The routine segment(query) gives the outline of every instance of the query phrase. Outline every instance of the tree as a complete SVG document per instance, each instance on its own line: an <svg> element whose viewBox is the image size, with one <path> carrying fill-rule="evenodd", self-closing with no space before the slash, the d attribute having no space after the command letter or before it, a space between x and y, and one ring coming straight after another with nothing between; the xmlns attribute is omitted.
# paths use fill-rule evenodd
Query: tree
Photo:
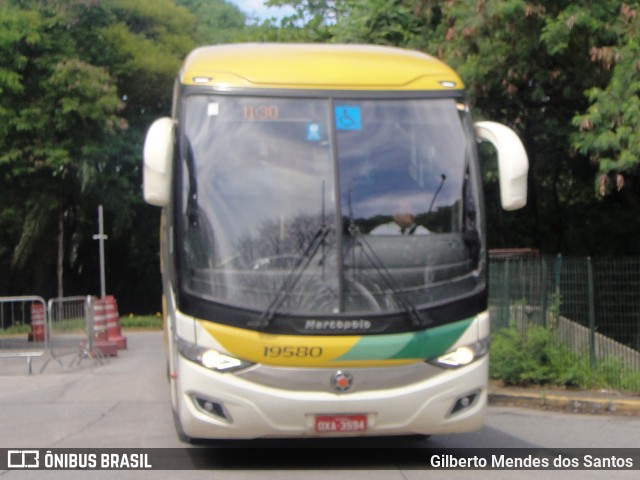
<svg viewBox="0 0 640 480"><path fill-rule="evenodd" d="M260 41L295 42L301 42L324 43L329 42L333 39L335 25L343 16L347 15L350 8L348 0L265 0L265 6L287 6L292 8L296 13L277 22L272 19L264 22L260 25L253 26L248 32L252 39Z"/></svg>
<svg viewBox="0 0 640 480"><path fill-rule="evenodd" d="M0 163L5 171L11 172L11 182L20 188L17 195L24 195L24 191L34 191L25 202L24 225L13 251L12 268L22 270L34 254L43 254L38 247L51 230L58 230L58 293L62 293L62 268L64 219L69 213L74 181L81 170L77 166L82 164L105 134L113 133L118 123L117 112L120 102L111 78L104 69L88 64L77 57L63 33L66 26L59 16L49 16L47 9L38 13L11 8L6 8L3 20L7 27L23 27L13 32L13 39L2 43L3 57L13 56L13 69L5 74L7 94L3 95L1 111L6 112L1 139ZM30 33L29 27L37 29L37 34Z"/></svg>
<svg viewBox="0 0 640 480"><path fill-rule="evenodd" d="M497 176L487 172L486 194L489 211L489 240L491 246L530 246L553 252L595 253L640 252L625 239L639 233L638 210L631 199L613 195L604 203L593 202L593 180L597 175L599 187L614 191L624 184L629 193L631 183L628 179L638 161L638 63L638 21L635 7L621 1L608 2L540 0L535 1L517 0L353 0L340 2L271 0L271 3L293 5L298 9L297 22L306 21L306 28L323 25L330 41L372 43L414 48L436 55L455 68L464 80L476 117L506 122L520 133L530 157L529 206L522 212L504 213L497 206Z"/></svg>
<svg viewBox="0 0 640 480"><path fill-rule="evenodd" d="M192 35L197 44L204 45L222 43L230 43L238 40L241 36L245 28L245 24L247 20L246 15L235 5L222 0L177 0L176 3L183 6L195 15L197 20L195 24L195 30Z"/></svg>
<svg viewBox="0 0 640 480"><path fill-rule="evenodd" d="M0 269L4 272L10 272L14 248L23 233L20 226L24 220L25 228L36 229L38 223L25 218L24 202L15 202L20 190L24 190L25 185L16 185L13 176L14 165L20 174L32 170L28 166L18 162L14 156L3 153L15 128L15 119L20 106L15 99L21 96L25 89L23 81L28 60L25 50L40 42L40 17L36 12L20 10L2 1L0 11L0 147L0 204L3 208L0 212L0 230L3 234L0 238ZM0 287L5 292L11 283L10 275L1 275L0 280Z"/></svg>
<svg viewBox="0 0 640 480"><path fill-rule="evenodd" d="M514 127L524 140L531 160L529 207L520 213L503 213L498 207L496 178L490 169L485 171L490 246L535 246L546 252L639 254L640 216L639 54L637 1L533 0L267 0L270 5L292 5L298 13L281 21L250 25L238 8L222 0L0 0L0 272L0 292L54 294L55 281L69 293L97 292L97 249L93 239L97 204L104 203L107 234L108 285L123 307L146 312L159 308L158 212L141 201L141 149L145 132L154 117L170 114L172 83L184 57L197 44L248 40L374 43L414 48L439 56L461 73L477 118L497 119ZM594 179L599 194L607 194L599 202L593 194Z"/></svg>
<svg viewBox="0 0 640 480"><path fill-rule="evenodd" d="M101 2L78 0L69 2L37 0L4 1L0 10L0 58L4 59L0 73L0 117L4 120L0 132L0 178L4 187L0 229L12 235L0 242L0 252L6 252L11 260L1 259L9 274L3 289L51 296L56 262L61 293L63 270L72 292L87 293L87 287L98 282L88 278L97 262L91 235L94 231L97 203L105 203L106 218L110 219L110 248L124 253L111 261L109 266L120 273L116 289L134 294L136 289L123 284L138 278L138 293L149 286L138 275L148 275L150 268L127 272L128 265L151 264L157 271L157 217L149 215L138 191L141 181L140 155L144 133L151 118L169 113L173 79L185 54L194 44L189 35L195 18L188 11L167 0L152 2L114 0ZM156 247L143 249L127 245L144 245L148 247L154 243ZM160 292L156 286L156 304Z"/></svg>
<svg viewBox="0 0 640 480"><path fill-rule="evenodd" d="M403 0L355 0L348 3L348 13L340 18L333 31L334 35L333 41L348 43L371 43L379 45L385 45L398 46L406 48L419 48L429 44L429 39L433 23L433 12L420 2L414 2Z"/></svg>
<svg viewBox="0 0 640 480"><path fill-rule="evenodd" d="M597 193L602 197L614 189L619 191L625 188L625 176L637 176L640 166L640 59L640 40L637 35L640 30L640 20L637 9L623 3L620 7L619 17L615 23L609 27L618 33L609 45L593 46L590 53L593 61L601 66L603 70L612 72L610 79L605 87L594 86L585 92L590 104L587 111L574 117L573 124L580 129L572 137L573 145L581 154L588 155L598 168Z"/></svg>

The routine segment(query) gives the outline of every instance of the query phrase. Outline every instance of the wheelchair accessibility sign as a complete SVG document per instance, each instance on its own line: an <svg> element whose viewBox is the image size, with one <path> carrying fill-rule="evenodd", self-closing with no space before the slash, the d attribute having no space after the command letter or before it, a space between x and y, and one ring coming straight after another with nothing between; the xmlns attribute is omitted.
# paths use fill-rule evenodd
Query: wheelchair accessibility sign
<svg viewBox="0 0 640 480"><path fill-rule="evenodd" d="M354 106L335 106L335 121L337 130L361 130L362 126L361 111L360 107Z"/></svg>

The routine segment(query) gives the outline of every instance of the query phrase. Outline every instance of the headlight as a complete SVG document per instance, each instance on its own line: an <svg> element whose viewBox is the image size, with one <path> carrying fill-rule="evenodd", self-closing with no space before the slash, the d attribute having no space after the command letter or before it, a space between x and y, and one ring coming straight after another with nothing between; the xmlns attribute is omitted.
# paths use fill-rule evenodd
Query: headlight
<svg viewBox="0 0 640 480"><path fill-rule="evenodd" d="M488 353L489 341L489 337L473 344L462 346L453 351L447 353L431 361L431 363L444 367L451 368L458 368L469 364Z"/></svg>
<svg viewBox="0 0 640 480"><path fill-rule="evenodd" d="M178 351L183 357L204 367L219 372L230 372L247 368L253 364L249 362L221 353L213 349L200 347L180 339L177 340Z"/></svg>

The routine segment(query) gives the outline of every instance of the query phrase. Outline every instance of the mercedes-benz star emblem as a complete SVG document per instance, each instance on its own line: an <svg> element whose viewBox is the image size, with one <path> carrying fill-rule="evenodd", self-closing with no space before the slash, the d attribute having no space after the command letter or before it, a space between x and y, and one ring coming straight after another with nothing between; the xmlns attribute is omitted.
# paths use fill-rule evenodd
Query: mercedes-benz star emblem
<svg viewBox="0 0 640 480"><path fill-rule="evenodd" d="M331 383L335 390L339 392L345 392L349 390L352 386L353 382L353 377L350 373L342 371L338 371L332 376Z"/></svg>

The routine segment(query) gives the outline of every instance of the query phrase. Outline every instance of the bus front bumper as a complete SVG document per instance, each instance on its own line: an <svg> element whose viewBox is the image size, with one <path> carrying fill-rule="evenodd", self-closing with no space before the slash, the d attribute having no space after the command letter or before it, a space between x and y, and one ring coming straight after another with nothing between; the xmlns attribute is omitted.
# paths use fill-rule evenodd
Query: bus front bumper
<svg viewBox="0 0 640 480"><path fill-rule="evenodd" d="M282 388L256 383L233 374L212 372L178 355L177 383L172 386L179 391L176 412L184 434L191 438L214 439L232 439L346 436L374 436L419 434L426 435L474 431L482 427L487 404L488 355L464 367L457 369L437 369L437 374L405 385L396 385L390 388L342 393L326 391L310 391ZM322 420L334 421L342 419L359 421L342 425L329 422L329 428L322 428ZM327 378L336 373L336 369L325 369ZM360 375L358 369L349 369L354 376ZM304 376L304 369L298 369L299 374Z"/></svg>

